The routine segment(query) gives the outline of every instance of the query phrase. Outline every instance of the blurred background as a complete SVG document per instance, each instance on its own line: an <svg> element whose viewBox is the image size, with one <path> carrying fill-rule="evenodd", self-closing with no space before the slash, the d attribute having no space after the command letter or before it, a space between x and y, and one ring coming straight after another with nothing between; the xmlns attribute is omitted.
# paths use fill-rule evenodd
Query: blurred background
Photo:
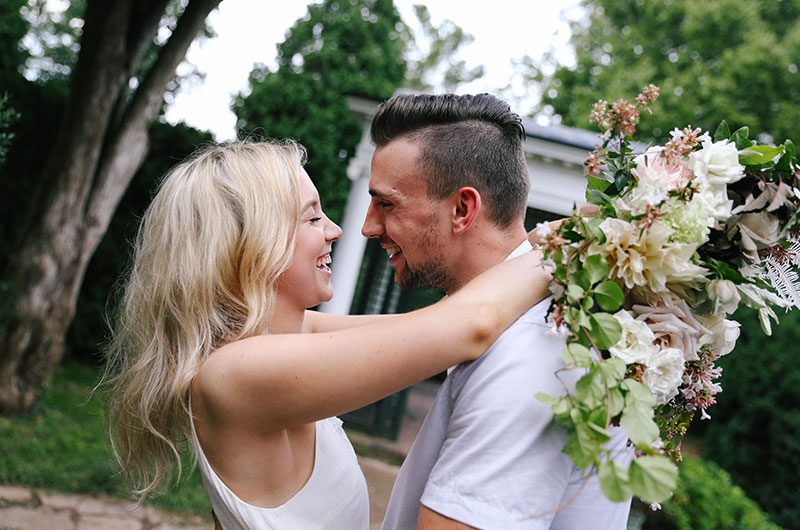
<svg viewBox="0 0 800 530"><path fill-rule="evenodd" d="M632 98L649 82L662 87L653 115L642 117L638 139L665 142L672 128L690 125L713 131L723 118L733 129L746 125L761 142L800 140L800 0L589 0L560 2L496 0L488 4L440 0L417 4L409 0L326 0L316 3L249 0L2 0L0 14L0 484L34 486L61 491L124 495L108 452L100 397L87 397L99 373L117 282L126 269L137 224L165 171L202 144L245 136L294 137L309 149L308 168L331 219L342 222L352 184L347 172L364 134L364 115L354 111L354 101L379 103L399 89L464 93L490 92L504 98L545 138L567 130L572 138L583 138L592 104L599 99ZM658 513L639 506L630 525L639 528L800 528L796 478L800 465L800 341L798 313L786 313L768 338L754 315L744 309L734 317L742 323L742 335L734 352L721 361L723 389L708 421L695 420L688 435L679 491ZM398 293L396 302L368 309L377 273L369 258L362 262L352 310L403 311L438 299L438 292ZM207 515L208 507L196 475L156 502L169 510ZM406 397L398 397L389 415L402 424ZM382 433L372 422L364 428L373 437L396 437L399 426Z"/></svg>

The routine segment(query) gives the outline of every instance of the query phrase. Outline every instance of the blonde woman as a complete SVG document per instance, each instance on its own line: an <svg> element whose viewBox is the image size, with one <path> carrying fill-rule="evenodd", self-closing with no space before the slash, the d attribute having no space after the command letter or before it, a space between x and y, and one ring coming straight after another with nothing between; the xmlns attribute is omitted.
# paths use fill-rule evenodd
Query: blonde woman
<svg viewBox="0 0 800 530"><path fill-rule="evenodd" d="M214 511L223 529L366 529L368 525L367 489L353 450L335 416L375 401L459 363L478 358L519 315L546 296L547 276L533 253L498 265L443 301L427 308L390 318L330 316L305 310L331 298L329 261L332 244L342 231L323 214L316 189L303 169L304 150L293 142L242 142L206 149L170 171L143 219L109 355L107 375L114 384L109 402L112 445L129 486L140 499L167 486L187 441L193 449Z"/></svg>

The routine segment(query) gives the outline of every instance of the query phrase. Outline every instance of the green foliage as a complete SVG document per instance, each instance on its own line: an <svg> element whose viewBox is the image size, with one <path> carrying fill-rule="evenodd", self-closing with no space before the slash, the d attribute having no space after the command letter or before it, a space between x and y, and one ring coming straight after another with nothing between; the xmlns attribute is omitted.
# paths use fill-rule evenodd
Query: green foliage
<svg viewBox="0 0 800 530"><path fill-rule="evenodd" d="M138 224L156 189L158 182L171 167L190 154L199 146L213 141L211 134L194 129L183 124L174 126L156 121L149 131L151 148L142 166L134 176L117 209L106 232L89 264L86 275L91 280L82 284L74 319L66 338L65 352L69 357L102 362L100 351L107 338L108 328L106 324L111 301L117 282L129 264L131 246Z"/></svg>
<svg viewBox="0 0 800 530"><path fill-rule="evenodd" d="M773 1L725 0L710 2L687 0L660 0L633 2L619 2L615 0L584 0L588 17L572 24L572 43L576 56L576 65L567 67L551 61L533 64L531 78L544 79L543 96L540 109L561 117L565 125L587 128L586 116L598 98L610 99L617 94L633 93L642 86L651 82L662 87L662 94L657 106L659 112L638 129L642 138L663 140L672 128L690 125L711 131L724 118L733 126L748 124L756 136L768 131L777 139L792 136L800 119L800 63L800 4L796 1Z"/></svg>
<svg viewBox="0 0 800 530"><path fill-rule="evenodd" d="M644 507L645 519L641 530L781 530L778 526L772 523L755 501L746 496L742 489L735 485L728 474L721 468L712 462L693 457L688 455L679 466L680 473L673 499L663 504L663 511L653 512Z"/></svg>
<svg viewBox="0 0 800 530"><path fill-rule="evenodd" d="M0 484L27 485L75 493L103 493L127 499L116 465L111 454L104 417L104 406L99 396L88 397L96 376L95 371L83 365L67 362L57 369L52 382L47 384L41 398L32 410L24 416L13 418L0 417ZM210 512L209 503L199 477L199 472L185 474L180 483L170 488L167 494L155 499L153 503L170 510L188 512L208 518ZM185 469L190 469L187 458Z"/></svg>
<svg viewBox="0 0 800 530"><path fill-rule="evenodd" d="M781 321L769 338L762 333L757 315L751 309L740 309L734 317L742 323L741 334L734 352L717 363L724 368L722 383L724 389L715 405L709 410L713 420L694 427L705 427L703 443L704 454L727 470L734 480L779 524L788 528L799 528L800 508L795 501L797 486L797 471L800 467L800 371L797 360L797 345L800 341L800 313L793 311L780 316Z"/></svg>
<svg viewBox="0 0 800 530"><path fill-rule="evenodd" d="M0 5L0 89L7 90L8 79L17 76L27 57L27 52L19 45L27 30L27 25L25 21L20 15L20 11L26 0L4 0Z"/></svg>
<svg viewBox="0 0 800 530"><path fill-rule="evenodd" d="M430 92L439 87L447 93L454 92L459 85L481 78L484 74L484 67L467 68L466 62L456 56L459 49L471 43L475 39L449 20L445 20L438 26L433 25L428 9L425 5L417 4L413 8L420 27L421 35L410 35L407 44L406 56L408 68L406 75L406 87L423 92ZM423 52L420 41L428 42L428 49Z"/></svg>
<svg viewBox="0 0 800 530"><path fill-rule="evenodd" d="M350 186L346 174L347 163L361 137L361 126L348 108L345 95L354 95L379 100L387 98L402 84L406 69L403 57L405 28L391 0L327 0L309 6L308 13L291 27L284 42L278 46L277 68L274 72L263 66L256 68L250 75L249 90L236 98L234 108L242 134L253 134L269 137L293 137L309 149L307 171L319 190L326 213L336 221L340 219Z"/></svg>

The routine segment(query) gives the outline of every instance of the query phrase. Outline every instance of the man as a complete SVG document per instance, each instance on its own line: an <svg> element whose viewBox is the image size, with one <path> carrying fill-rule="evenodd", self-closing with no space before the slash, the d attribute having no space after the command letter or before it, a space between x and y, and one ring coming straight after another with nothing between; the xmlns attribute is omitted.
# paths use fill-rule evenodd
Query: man
<svg viewBox="0 0 800 530"><path fill-rule="evenodd" d="M545 318L551 299L544 300L519 319L479 360L454 367L443 384L396 481L383 526L384 530L431 529L625 529L630 503L611 503L602 495L595 475L586 479L562 451L569 433L554 422L549 408L536 400L535 393L563 394L565 387L573 389L580 372L556 372L564 366L560 356L565 340L550 333ZM371 134L375 147L370 184L371 204L361 232L366 236L378 238L396 272L396 281L402 287L438 287L450 294L486 268L530 249L523 224L530 181L522 148L524 133L520 118L502 101L485 93L477 96L398 95L380 105L373 120ZM626 437L618 429L611 441L624 457Z"/></svg>

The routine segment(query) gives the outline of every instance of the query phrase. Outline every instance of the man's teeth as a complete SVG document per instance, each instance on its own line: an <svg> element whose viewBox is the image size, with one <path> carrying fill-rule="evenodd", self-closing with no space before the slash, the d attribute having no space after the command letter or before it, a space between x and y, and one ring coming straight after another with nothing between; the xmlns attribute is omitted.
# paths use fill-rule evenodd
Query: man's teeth
<svg viewBox="0 0 800 530"><path fill-rule="evenodd" d="M327 266L332 262L331 258L329 254L325 254L327 255L321 257L317 259L316 266L319 268L327 268Z"/></svg>
<svg viewBox="0 0 800 530"><path fill-rule="evenodd" d="M387 247L386 250L390 259L401 252L400 248L396 246L392 247Z"/></svg>

